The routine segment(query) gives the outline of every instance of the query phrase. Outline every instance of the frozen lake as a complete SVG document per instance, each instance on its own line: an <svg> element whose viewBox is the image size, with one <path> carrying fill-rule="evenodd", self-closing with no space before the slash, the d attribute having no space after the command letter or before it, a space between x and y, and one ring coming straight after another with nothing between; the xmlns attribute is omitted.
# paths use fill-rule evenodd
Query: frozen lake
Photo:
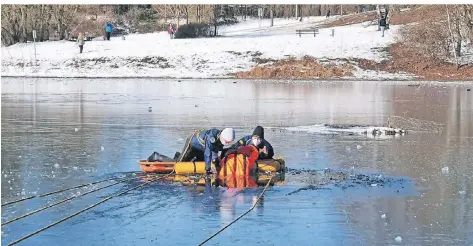
<svg viewBox="0 0 473 246"><path fill-rule="evenodd" d="M223 80L73 79L2 78L1 95L1 180L2 204L8 201L120 175L130 177L129 172L140 170L137 160L146 158L154 151L171 156L182 149L185 139L193 129L230 126L236 129L238 138L251 133L256 124L264 126L266 139L274 146L276 155L284 157L289 171L279 185L268 188L258 207L206 244L213 245L467 245L473 244L473 168L473 92L467 90L472 84L409 86L404 82L398 85L391 82L342 82L284 83L232 80ZM219 187L185 186L165 181L154 183L109 201L23 241L19 245L197 245L251 207L263 188L231 189ZM96 192L2 226L2 246L84 208L114 193L144 182L138 179ZM360 127L348 128L345 132L356 132L360 128L383 125L389 116L411 117L445 124L442 132L409 132L406 136L378 138L334 132L331 124L352 124ZM2 224L6 221L64 198L105 185L101 183L90 187L2 207ZM361 181L328 179L319 175L326 168L378 178ZM394 241L400 235L402 242ZM448 173L441 170L448 166Z"/></svg>

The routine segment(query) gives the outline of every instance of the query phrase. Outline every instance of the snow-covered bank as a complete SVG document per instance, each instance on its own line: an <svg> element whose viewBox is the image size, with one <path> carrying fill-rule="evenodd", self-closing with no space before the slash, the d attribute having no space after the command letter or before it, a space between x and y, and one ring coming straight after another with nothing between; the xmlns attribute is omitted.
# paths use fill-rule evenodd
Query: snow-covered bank
<svg viewBox="0 0 473 246"><path fill-rule="evenodd" d="M315 38L310 33L299 37L294 30L320 25L326 18L313 17L301 23L293 20L276 20L274 27L269 28L265 21L259 29L259 21L254 20L223 28L219 31L226 36L211 38L187 39L170 39L166 32L130 35L124 40L115 37L110 41L89 41L84 46L84 53L79 54L79 48L73 42L63 41L36 43L37 66L34 66L35 57L33 43L19 44L8 47L2 47L2 76L103 77L158 77L181 78L221 78L230 77L237 72L247 71L257 65L255 58L279 60L284 58L310 56L318 58L339 59L362 58L379 62L387 57L381 48L386 47L394 42L394 34L399 28L393 25L383 38L375 28L363 28L360 24L333 28L335 33L333 38L331 29L320 29L320 33ZM404 79L410 76L359 70L354 75L354 79Z"/></svg>

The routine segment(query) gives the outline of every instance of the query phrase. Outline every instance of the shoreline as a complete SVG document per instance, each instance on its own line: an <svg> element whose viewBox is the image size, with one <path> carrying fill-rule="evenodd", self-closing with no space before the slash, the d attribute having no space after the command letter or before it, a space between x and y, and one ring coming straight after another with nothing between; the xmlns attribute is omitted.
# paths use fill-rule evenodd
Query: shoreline
<svg viewBox="0 0 473 246"><path fill-rule="evenodd" d="M319 82L338 83L363 82L370 83L380 83L398 85L418 86L432 84L442 84L451 85L455 84L464 85L473 85L473 79L469 80L444 80L410 79L372 79L350 78L323 78L310 79L304 78L293 79L289 78L285 79L279 78L267 78L269 79L254 78L218 77L192 78L157 77L155 76L83 76L38 76L28 76L1 75L0 78L25 79L23 78L32 79L105 79L109 80L116 79L130 80L131 79L144 79L142 80L157 79L163 81L175 81L179 82L188 81L206 81L213 80L214 82L219 81L248 82L271 83L298 84L321 83Z"/></svg>

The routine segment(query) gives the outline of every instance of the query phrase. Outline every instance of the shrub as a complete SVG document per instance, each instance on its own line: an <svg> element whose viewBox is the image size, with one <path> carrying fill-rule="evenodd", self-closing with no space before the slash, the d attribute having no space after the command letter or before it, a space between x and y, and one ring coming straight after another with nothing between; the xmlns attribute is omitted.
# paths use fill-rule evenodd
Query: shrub
<svg viewBox="0 0 473 246"><path fill-rule="evenodd" d="M184 25L180 26L174 37L179 39L182 38L189 38L206 37L211 35L212 26L211 26L207 24L186 24L188 25Z"/></svg>

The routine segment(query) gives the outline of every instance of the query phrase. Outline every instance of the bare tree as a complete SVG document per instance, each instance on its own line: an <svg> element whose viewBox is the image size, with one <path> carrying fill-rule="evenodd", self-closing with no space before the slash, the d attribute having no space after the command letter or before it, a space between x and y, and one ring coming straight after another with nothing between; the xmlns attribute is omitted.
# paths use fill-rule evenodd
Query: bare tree
<svg viewBox="0 0 473 246"><path fill-rule="evenodd" d="M450 36L453 40L454 39L453 36L454 38L453 32L451 26L450 15L449 11L448 6L445 6L446 10L448 27L450 34ZM453 51L457 67L459 66L459 63L457 53L455 49L455 46L453 46L454 52ZM453 43L455 43L454 41Z"/></svg>
<svg viewBox="0 0 473 246"><path fill-rule="evenodd" d="M217 36L218 20L220 16L221 6L222 5L215 5L213 8L213 16L214 32L214 36Z"/></svg>
<svg viewBox="0 0 473 246"><path fill-rule="evenodd" d="M188 5L184 5L183 7L185 16L186 18L186 24L189 24L189 12L188 7L189 9Z"/></svg>

